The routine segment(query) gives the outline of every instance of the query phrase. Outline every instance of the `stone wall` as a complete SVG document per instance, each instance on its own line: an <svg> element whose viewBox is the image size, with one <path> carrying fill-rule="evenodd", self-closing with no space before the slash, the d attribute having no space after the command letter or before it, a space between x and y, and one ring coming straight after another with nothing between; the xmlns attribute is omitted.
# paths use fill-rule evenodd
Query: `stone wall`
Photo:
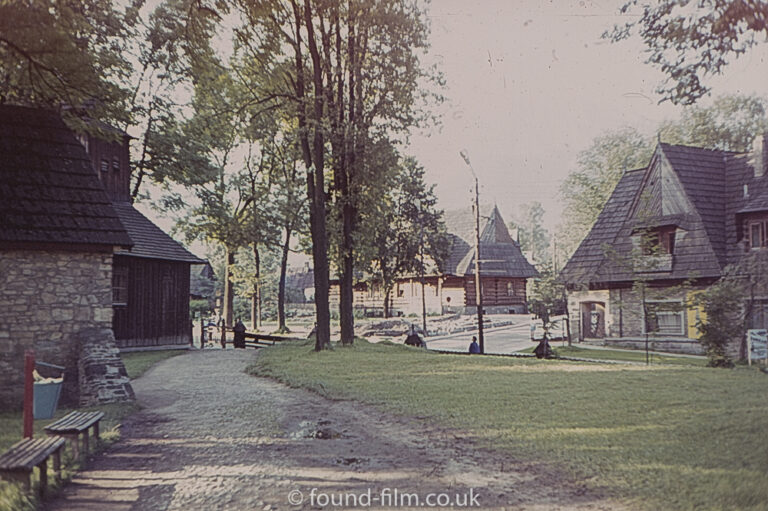
<svg viewBox="0 0 768 511"><path fill-rule="evenodd" d="M112 253L64 252L23 250L0 251L0 409L21 409L23 396L23 362L25 349L35 349L36 360L66 366L62 398L64 403L77 405L79 400L78 383L79 333L83 331L111 329L112 307L111 273Z"/></svg>
<svg viewBox="0 0 768 511"><path fill-rule="evenodd" d="M80 346L80 357L78 361L79 383L80 392L79 401L80 406L91 406L106 403L133 400L135 396L114 338L113 331L109 328L84 330L78 333L78 342Z"/></svg>

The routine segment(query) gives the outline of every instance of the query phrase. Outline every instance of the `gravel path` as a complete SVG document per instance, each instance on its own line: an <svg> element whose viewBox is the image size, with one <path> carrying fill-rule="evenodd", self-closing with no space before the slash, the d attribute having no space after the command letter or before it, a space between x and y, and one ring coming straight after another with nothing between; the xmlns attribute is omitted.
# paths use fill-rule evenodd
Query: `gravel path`
<svg viewBox="0 0 768 511"><path fill-rule="evenodd" d="M130 418L123 427L121 440L89 463L88 469L77 474L58 499L44 506L49 511L269 510L328 509L420 509L450 502L457 508L492 509L617 509L617 503L566 482L555 470L474 447L461 433L436 427L422 420L390 416L370 407L347 401L333 401L265 379L248 376L242 371L256 355L254 351L205 350L167 359L133 383L143 410Z"/></svg>

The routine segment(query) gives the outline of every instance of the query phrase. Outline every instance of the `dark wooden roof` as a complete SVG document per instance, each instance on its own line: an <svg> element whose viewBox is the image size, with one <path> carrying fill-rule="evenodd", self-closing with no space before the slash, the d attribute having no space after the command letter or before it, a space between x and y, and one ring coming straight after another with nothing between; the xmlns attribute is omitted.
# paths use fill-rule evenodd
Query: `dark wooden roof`
<svg viewBox="0 0 768 511"><path fill-rule="evenodd" d="M589 233L581 243L560 274L561 279L570 283L583 283L594 282L597 278L598 272L607 258L607 250L614 242L624 224L642 182L646 169L640 169L625 172L617 184L613 192Z"/></svg>
<svg viewBox="0 0 768 511"><path fill-rule="evenodd" d="M101 185L85 150L56 113L45 110L14 106L0 105L0 241L20 243L44 243L131 247L132 243Z"/></svg>
<svg viewBox="0 0 768 511"><path fill-rule="evenodd" d="M115 202L113 205L121 221L127 230L134 244L130 251L119 251L119 255L185 262L196 264L205 264L206 261L192 254L133 207L129 202Z"/></svg>
<svg viewBox="0 0 768 511"><path fill-rule="evenodd" d="M512 238L496 206L481 206L481 229L480 242L481 274L489 276L529 278L537 275L536 269L530 264L522 253L518 244ZM470 208L446 212L444 216L447 230L451 239L451 250L446 264L445 273L460 276L474 274L475 216Z"/></svg>
<svg viewBox="0 0 768 511"><path fill-rule="evenodd" d="M719 266L724 266L726 259L725 220L725 204L726 200L725 179L725 152L691 147L660 144L661 148L683 185L688 198L692 201L704 227L709 243L717 258Z"/></svg>
<svg viewBox="0 0 768 511"><path fill-rule="evenodd" d="M636 280L638 272L627 263L633 247L631 236L641 228L668 225L679 227L671 267L657 272L649 272L652 279L677 279L719 277L725 265L738 261L744 250L738 243L741 237L738 215L756 211L768 211L768 176L755 176L747 155L692 147L659 144L648 168L625 173L588 235L582 242L561 273L560 279L571 284L591 284ZM749 188L749 196L744 196L744 184Z"/></svg>

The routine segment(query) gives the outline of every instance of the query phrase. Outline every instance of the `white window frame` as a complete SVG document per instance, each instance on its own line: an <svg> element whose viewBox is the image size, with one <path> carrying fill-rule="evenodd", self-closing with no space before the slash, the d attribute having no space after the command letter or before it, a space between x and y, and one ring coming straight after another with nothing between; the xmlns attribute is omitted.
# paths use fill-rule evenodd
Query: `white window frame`
<svg viewBox="0 0 768 511"><path fill-rule="evenodd" d="M649 333L661 336L667 335L678 336L685 336L686 324L686 309L681 299L665 299L663 300L645 300L645 305L643 308L643 334ZM678 332L661 331L653 332L647 332L647 323L646 310L647 306L653 304L675 304L679 305L679 311L661 311L656 313L657 317L661 314L670 316L677 315L680 321L680 328Z"/></svg>

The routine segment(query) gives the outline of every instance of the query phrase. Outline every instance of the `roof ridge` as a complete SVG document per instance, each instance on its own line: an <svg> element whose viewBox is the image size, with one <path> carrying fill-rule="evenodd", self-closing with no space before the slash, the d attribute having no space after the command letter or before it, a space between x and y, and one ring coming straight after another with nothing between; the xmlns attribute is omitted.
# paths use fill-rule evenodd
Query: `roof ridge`
<svg viewBox="0 0 768 511"><path fill-rule="evenodd" d="M673 147L677 148L694 149L700 151L706 151L716 153L729 154L738 154L749 153L749 151L736 151L721 149L715 149L706 147L698 146L683 144L673 144L662 142L657 143L661 146Z"/></svg>

